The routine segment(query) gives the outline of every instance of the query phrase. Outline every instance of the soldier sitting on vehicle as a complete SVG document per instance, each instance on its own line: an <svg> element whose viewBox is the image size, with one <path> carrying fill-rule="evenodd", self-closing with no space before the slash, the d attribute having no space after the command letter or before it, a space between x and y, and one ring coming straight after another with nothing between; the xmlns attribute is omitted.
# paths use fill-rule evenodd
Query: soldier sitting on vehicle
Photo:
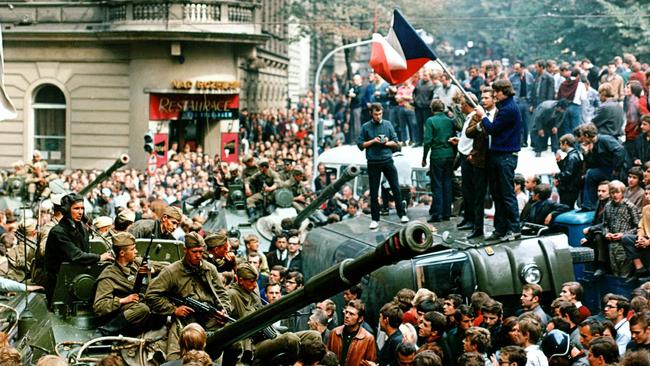
<svg viewBox="0 0 650 366"><path fill-rule="evenodd" d="M216 266L219 273L229 272L232 273L236 267L236 255L230 251L230 246L228 242L228 238L226 233L223 229L218 232L216 233L210 233L206 235L205 242L207 246L208 257L208 261Z"/></svg>
<svg viewBox="0 0 650 366"><path fill-rule="evenodd" d="M28 185L29 201L37 201L41 198L45 198L49 196L51 192L49 188L49 182L59 177L55 174L48 174L47 169L46 161L39 161L31 165L30 170L30 174L26 176L25 183Z"/></svg>
<svg viewBox="0 0 650 366"><path fill-rule="evenodd" d="M300 167L295 167L292 172L291 177L283 182L283 187L290 189L293 195L293 201L292 205L298 212L302 211L305 207L305 205L309 204L311 200L311 192L304 184L305 179L304 170Z"/></svg>
<svg viewBox="0 0 650 366"><path fill-rule="evenodd" d="M180 331L184 325L196 321L209 331L219 329L226 321L226 316L231 310L231 304L225 289L222 278L215 266L203 260L203 256L205 244L203 238L193 231L185 236L184 258L164 268L158 276L150 284L144 299L153 313L162 315L171 316L173 320L168 333L167 348L167 359L176 359L180 358L179 337ZM204 313L199 310L188 305L187 299L193 300L216 309L216 311L209 313Z"/></svg>
<svg viewBox="0 0 650 366"><path fill-rule="evenodd" d="M30 275L32 267L32 262L35 256L37 239L36 220L30 218L26 218L18 225L17 239L16 244L6 249L6 257L8 264L8 270L4 277L17 281L24 282Z"/></svg>
<svg viewBox="0 0 650 366"><path fill-rule="evenodd" d="M179 208L171 206L168 206L164 208L161 218L157 220L149 219L143 219L136 222L127 230L137 238L150 238L152 234L155 239L160 239L175 240L175 238L172 234L180 223L182 219L182 214Z"/></svg>
<svg viewBox="0 0 650 366"><path fill-rule="evenodd" d="M141 281L149 272L148 264L140 265L141 260L135 259L138 253L135 244L135 237L128 232L120 232L112 237L113 251L116 257L115 262L104 269L97 279L97 287L93 309L100 316L110 316L114 318L98 330L104 335L114 335L128 329L130 334L135 334L133 326L143 326L149 318L150 312L149 308L142 300L143 295L136 292L135 281Z"/></svg>
<svg viewBox="0 0 650 366"><path fill-rule="evenodd" d="M278 174L269 167L269 160L263 159L258 163L259 171L244 182L245 186L245 193L248 198L246 200L247 212L250 220L253 221L257 218L256 206L261 203L264 203L263 212L267 209L273 198L271 194L273 192L280 186L281 182Z"/></svg>
<svg viewBox="0 0 650 366"><path fill-rule="evenodd" d="M106 240L110 240L110 232L113 226L113 221L111 217L107 216L98 216L92 221L92 225L94 229L91 239Z"/></svg>

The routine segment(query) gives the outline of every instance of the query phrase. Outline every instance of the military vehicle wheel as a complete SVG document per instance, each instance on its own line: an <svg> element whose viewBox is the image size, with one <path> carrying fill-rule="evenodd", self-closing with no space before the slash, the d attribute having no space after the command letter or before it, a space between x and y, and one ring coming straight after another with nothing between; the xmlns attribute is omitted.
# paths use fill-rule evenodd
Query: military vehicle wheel
<svg viewBox="0 0 650 366"><path fill-rule="evenodd" d="M574 264L585 263L593 262L595 258L594 251L593 249L584 247L570 247L571 257L572 255L572 260Z"/></svg>

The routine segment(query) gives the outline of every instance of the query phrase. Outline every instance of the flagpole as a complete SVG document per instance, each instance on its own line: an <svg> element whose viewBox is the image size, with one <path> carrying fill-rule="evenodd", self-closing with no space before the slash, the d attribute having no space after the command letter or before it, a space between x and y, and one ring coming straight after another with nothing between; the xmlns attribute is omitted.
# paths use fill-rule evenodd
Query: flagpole
<svg viewBox="0 0 650 366"><path fill-rule="evenodd" d="M436 58L435 62L438 64L449 77L455 85L459 88L462 93L472 106L476 109L477 105L467 92L454 76L449 70L445 64L437 58Z"/></svg>
<svg viewBox="0 0 650 366"><path fill-rule="evenodd" d="M331 51L323 58L318 67L315 75L314 84L314 91L313 134L313 155L314 163L313 165L312 186L318 172L316 163L318 156L318 132L319 110L319 105L318 103L320 95L320 74L325 64L335 53L345 49L352 48L373 43L372 39L370 39L339 46Z"/></svg>

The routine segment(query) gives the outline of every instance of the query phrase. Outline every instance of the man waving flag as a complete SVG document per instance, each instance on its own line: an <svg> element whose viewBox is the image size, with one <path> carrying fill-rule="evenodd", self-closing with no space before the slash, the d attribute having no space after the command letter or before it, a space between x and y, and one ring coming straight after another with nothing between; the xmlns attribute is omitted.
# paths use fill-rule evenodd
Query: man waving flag
<svg viewBox="0 0 650 366"><path fill-rule="evenodd" d="M15 107L9 98L6 92L4 84L4 60L2 42L2 35L0 30L0 121L7 119L12 119L16 118L16 111Z"/></svg>
<svg viewBox="0 0 650 366"><path fill-rule="evenodd" d="M395 8L391 28L386 38L377 33L373 34L373 42L371 50L370 65L374 71L391 84L397 84L405 81L420 69L424 64L437 58L433 51L428 47L416 32L414 28L407 22L399 11Z"/></svg>

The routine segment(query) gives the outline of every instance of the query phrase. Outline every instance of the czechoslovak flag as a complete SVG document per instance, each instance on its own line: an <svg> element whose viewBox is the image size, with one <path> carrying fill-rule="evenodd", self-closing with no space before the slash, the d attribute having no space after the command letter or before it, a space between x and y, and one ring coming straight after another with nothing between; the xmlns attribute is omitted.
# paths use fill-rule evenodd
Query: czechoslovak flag
<svg viewBox="0 0 650 366"><path fill-rule="evenodd" d="M424 42L416 32L414 28L407 22L399 11L395 8L391 28L386 38L376 33L372 37L373 41L371 51L371 55L369 64L377 74L378 74L390 84L397 84L405 81L415 73L427 62L437 58L433 52Z"/></svg>

